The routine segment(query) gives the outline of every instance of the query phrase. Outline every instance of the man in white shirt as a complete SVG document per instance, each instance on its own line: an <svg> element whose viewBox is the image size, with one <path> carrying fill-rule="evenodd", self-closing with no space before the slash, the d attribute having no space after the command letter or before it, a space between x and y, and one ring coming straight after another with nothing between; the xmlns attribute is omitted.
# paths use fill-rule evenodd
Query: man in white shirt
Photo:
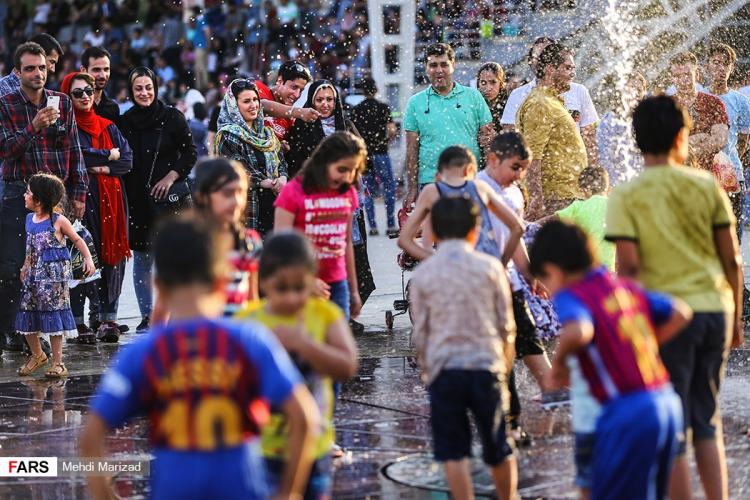
<svg viewBox="0 0 750 500"><path fill-rule="evenodd" d="M598 154L596 142L596 133L599 117L587 88L580 84L572 82L569 90L561 95L565 102L565 106L571 113L581 132L587 151L589 165L594 165L598 163ZM501 120L504 130L514 130L516 126L516 113L537 83L535 78L528 83L519 87L511 92L505 107ZM528 61L535 75L539 55L549 44L555 42L551 38L541 37L534 41L529 51Z"/></svg>

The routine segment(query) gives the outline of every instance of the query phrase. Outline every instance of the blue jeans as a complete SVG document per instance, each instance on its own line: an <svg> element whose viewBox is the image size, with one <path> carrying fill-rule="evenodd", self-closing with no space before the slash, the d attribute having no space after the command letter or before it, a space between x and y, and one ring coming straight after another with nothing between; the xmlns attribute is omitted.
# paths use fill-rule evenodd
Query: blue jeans
<svg viewBox="0 0 750 500"><path fill-rule="evenodd" d="M330 290L330 298L329 300L340 307L344 313L345 317L348 321L350 317L350 300L349 285L347 280L343 280L338 282L328 283Z"/></svg>
<svg viewBox="0 0 750 500"><path fill-rule="evenodd" d="M153 302L152 277L153 257L150 252L133 251L133 277L134 287L139 308L142 318L150 317L152 312Z"/></svg>
<svg viewBox="0 0 750 500"><path fill-rule="evenodd" d="M366 197L364 205L370 229L373 229L377 227L375 216L374 200L373 199L378 188L378 177L382 183L384 191L384 198L386 206L387 222L388 229L396 227L395 216L395 205L396 183L393 172L390 158L388 154L381 154L372 156L373 164L373 168L365 174L363 179L370 195Z"/></svg>

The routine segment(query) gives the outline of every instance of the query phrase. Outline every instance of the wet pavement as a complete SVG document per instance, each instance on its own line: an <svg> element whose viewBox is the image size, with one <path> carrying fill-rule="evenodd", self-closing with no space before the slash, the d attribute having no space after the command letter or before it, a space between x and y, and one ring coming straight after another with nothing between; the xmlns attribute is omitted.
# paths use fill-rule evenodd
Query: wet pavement
<svg viewBox="0 0 750 500"><path fill-rule="evenodd" d="M384 329L384 313L400 295L400 273L395 263L395 244L383 237L370 240L370 254L379 289L368 302L361 318L367 330L357 337L361 365L356 377L344 385L336 411L337 442L347 451L335 464L334 498L397 498L418 499L447 498L445 482L440 469L430 458L429 408L426 393L413 362L408 317L398 317L393 332ZM66 381L48 381L38 378L20 379L14 372L23 363L23 355L5 352L0 363L0 456L77 456L76 440L89 399L103 371L120 346L107 344L89 345L67 344L65 350L66 363L71 373ZM533 446L519 451L519 493L524 498L574 498L572 441L569 409L544 411L534 399L539 390L521 365L518 374L523 409L522 424L533 438ZM730 499L750 498L750 440L744 434L750 423L750 349L732 353L721 398L730 476ZM50 478L0 479L0 498L82 498L86 496L84 478ZM120 459L148 457L145 419L138 419L109 437L108 450ZM118 493L124 498L141 498L147 495L147 478L118 477L115 482ZM132 291L128 289L123 297L122 320L133 329L139 321ZM478 460L473 467L477 495L491 495L491 480ZM130 333L122 337L121 344L132 342L138 335ZM696 493L701 490L694 473Z"/></svg>

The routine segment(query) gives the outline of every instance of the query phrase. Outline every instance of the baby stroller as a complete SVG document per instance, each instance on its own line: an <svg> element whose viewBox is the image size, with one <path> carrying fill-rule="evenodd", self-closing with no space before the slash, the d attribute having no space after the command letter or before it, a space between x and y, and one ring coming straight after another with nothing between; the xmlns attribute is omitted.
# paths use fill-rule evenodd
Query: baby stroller
<svg viewBox="0 0 750 500"><path fill-rule="evenodd" d="M388 309L385 313L385 323L388 330L392 330L394 323L394 317L409 313L409 291L410 281L405 280L405 273L413 270L419 262L402 250L397 256L396 260L401 270L402 299L398 299L393 302L393 308L396 312ZM402 207L397 213L399 228L402 229L412 211Z"/></svg>

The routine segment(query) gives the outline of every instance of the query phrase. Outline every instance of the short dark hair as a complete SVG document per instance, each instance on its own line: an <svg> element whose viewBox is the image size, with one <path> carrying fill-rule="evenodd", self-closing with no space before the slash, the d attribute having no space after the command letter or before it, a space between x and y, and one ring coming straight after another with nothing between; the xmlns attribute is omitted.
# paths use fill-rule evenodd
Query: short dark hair
<svg viewBox="0 0 750 500"><path fill-rule="evenodd" d="M446 148L442 151L438 159L438 172L442 172L447 169L452 168L462 168L469 164L473 164L476 165L476 159L472 151L467 147L460 145L454 145Z"/></svg>
<svg viewBox="0 0 750 500"><path fill-rule="evenodd" d="M32 195L34 201L41 203L44 213L51 215L65 195L65 187L62 181L57 177L50 174L39 173L32 176L28 182L28 188Z"/></svg>
<svg viewBox="0 0 750 500"><path fill-rule="evenodd" d="M337 131L328 136L318 145L304 164L298 175L301 176L303 191L309 193L328 189L328 165L343 159L356 156L360 158L355 181L364 170L367 153L366 145L361 138L349 132L343 131ZM348 190L350 186L341 186L342 193Z"/></svg>
<svg viewBox="0 0 750 500"><path fill-rule="evenodd" d="M293 267L302 267L312 275L317 275L317 260L313 250L307 238L297 230L284 230L274 233L264 243L264 247L260 257L259 274L259 279L263 280L272 276L281 269Z"/></svg>
<svg viewBox="0 0 750 500"><path fill-rule="evenodd" d="M23 55L29 54L36 55L40 55L46 59L46 53L42 47L38 44L34 42L25 42L17 47L14 53L14 66L17 70L21 71L21 59Z"/></svg>
<svg viewBox="0 0 750 500"><path fill-rule="evenodd" d="M95 59L99 58L106 57L111 61L112 58L110 53L106 49L99 47L90 47L85 49L81 56L81 64L84 68L88 69L91 59Z"/></svg>
<svg viewBox="0 0 750 500"><path fill-rule="evenodd" d="M361 87L362 91L365 96L370 97L375 96L378 91L377 85L375 81L372 77L366 77L362 80Z"/></svg>
<svg viewBox="0 0 750 500"><path fill-rule="evenodd" d="M39 34L32 36L28 41L37 43L43 48L46 54L50 54L52 50L57 51L59 56L61 57L65 54L59 42L52 36L46 33L39 33Z"/></svg>
<svg viewBox="0 0 750 500"><path fill-rule="evenodd" d="M578 182L580 188L591 192L595 194L600 194L607 191L609 184L609 176L607 171L601 167L585 167L579 176Z"/></svg>
<svg viewBox="0 0 750 500"><path fill-rule="evenodd" d="M208 115L206 107L204 103L200 102L195 102L193 105L193 114L196 120L202 121L205 120Z"/></svg>
<svg viewBox="0 0 750 500"><path fill-rule="evenodd" d="M538 38L530 45L527 55L527 62L531 62L533 59L533 52L535 47L543 43L548 44L556 43L556 39L555 41L552 37L543 36Z"/></svg>
<svg viewBox="0 0 750 500"><path fill-rule="evenodd" d="M514 157L518 157L522 160L530 159L532 153L521 133L514 131L506 131L497 134L491 143L490 150L502 159Z"/></svg>
<svg viewBox="0 0 750 500"><path fill-rule="evenodd" d="M154 261L156 279L166 287L170 289L197 284L212 285L219 279L227 276L227 253L229 249L229 240L212 219L191 211L162 220L158 225L153 241Z"/></svg>
<svg viewBox="0 0 750 500"><path fill-rule="evenodd" d="M590 238L585 231L575 224L557 220L551 220L540 229L535 238L534 242L529 250L530 271L533 276L544 276L544 264L553 264L559 267L566 273L584 272L590 270L597 262L596 252Z"/></svg>
<svg viewBox="0 0 750 500"><path fill-rule="evenodd" d="M298 61L293 60L285 62L279 67L277 75L282 81L282 83L291 80L295 80L301 78L308 82L312 81L312 77L307 67Z"/></svg>
<svg viewBox="0 0 750 500"><path fill-rule="evenodd" d="M672 148L675 138L682 128L692 128L692 121L687 111L673 97L662 95L644 98L636 107L633 113L633 127L636 143L643 153L658 154L668 153Z"/></svg>
<svg viewBox="0 0 750 500"><path fill-rule="evenodd" d="M558 67L564 62L565 56L574 54L571 49L560 43L555 42L546 46L544 50L540 53L536 70L536 77L542 79L544 76L547 66Z"/></svg>
<svg viewBox="0 0 750 500"><path fill-rule="evenodd" d="M729 64L735 64L737 60L737 55L735 50L730 46L726 44L720 43L716 43L718 44L711 45L708 52L709 57L718 54L725 56Z"/></svg>
<svg viewBox="0 0 750 500"><path fill-rule="evenodd" d="M457 196L446 196L441 198L433 204L431 211L431 226L435 235L439 240L458 239L465 239L470 232L478 226L480 219L480 214L479 207L469 197Z"/></svg>
<svg viewBox="0 0 750 500"><path fill-rule="evenodd" d="M445 43L435 43L430 45L429 45L425 51L425 64L430 56L439 56L446 55L451 62L455 62L455 52L453 48L449 44Z"/></svg>

